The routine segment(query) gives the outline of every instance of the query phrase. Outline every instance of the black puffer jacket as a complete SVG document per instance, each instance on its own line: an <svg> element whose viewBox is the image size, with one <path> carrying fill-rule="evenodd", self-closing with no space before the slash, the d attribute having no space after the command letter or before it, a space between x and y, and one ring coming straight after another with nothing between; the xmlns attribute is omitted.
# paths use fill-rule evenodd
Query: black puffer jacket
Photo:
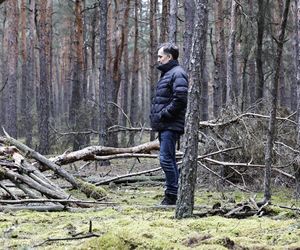
<svg viewBox="0 0 300 250"><path fill-rule="evenodd" d="M187 102L188 82L188 78L186 73L181 66L179 66L177 60L173 60L166 64L160 65L157 68L162 71L161 77L157 84L156 93L152 101L151 113L150 118L151 122L151 126L154 131L171 130L176 131L182 134L184 131L184 127L185 117Z"/></svg>

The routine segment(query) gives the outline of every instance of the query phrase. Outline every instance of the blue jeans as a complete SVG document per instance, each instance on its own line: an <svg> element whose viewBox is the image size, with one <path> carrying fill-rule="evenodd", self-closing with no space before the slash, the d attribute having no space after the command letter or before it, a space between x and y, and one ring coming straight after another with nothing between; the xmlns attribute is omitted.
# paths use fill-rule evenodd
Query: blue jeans
<svg viewBox="0 0 300 250"><path fill-rule="evenodd" d="M165 174L166 179L165 186L165 193L177 195L178 187L178 182L179 174L176 162L175 151L176 153L176 143L179 138L179 134L177 132L169 130L167 130L159 132L160 150L160 164Z"/></svg>

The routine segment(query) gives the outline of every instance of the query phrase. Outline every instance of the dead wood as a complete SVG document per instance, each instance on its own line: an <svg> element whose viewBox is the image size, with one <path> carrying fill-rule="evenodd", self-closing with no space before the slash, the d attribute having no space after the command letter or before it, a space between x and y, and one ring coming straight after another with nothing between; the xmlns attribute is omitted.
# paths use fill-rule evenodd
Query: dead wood
<svg viewBox="0 0 300 250"><path fill-rule="evenodd" d="M68 210L68 208L64 206L60 205L52 205L36 206L16 206L8 205L6 206L0 206L0 210L1 212L6 211L13 211L28 210L33 211L48 212L52 212Z"/></svg>
<svg viewBox="0 0 300 250"><path fill-rule="evenodd" d="M215 175L221 179L225 181L231 185L245 192L252 192L246 188L241 187L235 184L223 177L218 174L206 166L202 163L198 161L198 163L199 165Z"/></svg>
<svg viewBox="0 0 300 250"><path fill-rule="evenodd" d="M103 156L119 154L130 153L149 153L154 150L159 150L159 143L158 140L154 141L139 145L134 147L124 148L105 147L103 146L91 146L77 151L64 153L64 154L51 159L52 162L59 165L63 165L75 162L75 161L84 160L95 160L96 155L97 156Z"/></svg>
<svg viewBox="0 0 300 250"><path fill-rule="evenodd" d="M119 154L103 156L95 156L94 159L97 160L109 160L123 158L158 158L158 155L156 154L141 154L129 153L125 153L123 154Z"/></svg>
<svg viewBox="0 0 300 250"><path fill-rule="evenodd" d="M89 183L77 179L71 174L55 163L51 161L39 153L20 142L13 138L8 135L4 129L6 137L3 142L5 142L13 145L21 151L24 152L26 157L32 158L40 162L46 166L60 176L69 182L74 188L78 189L84 193L88 196L96 199L100 199L104 196L104 192L95 188L91 187ZM26 184L30 186L30 183L34 183L35 187L40 188L40 184L35 181L30 181L25 176L25 178L19 175L18 177L22 181L27 180ZM57 194L54 196L49 196L55 198L62 199L67 198ZM46 191L49 195L53 195L53 192L49 190ZM14 173L8 172L11 179ZM3 141L3 138L0 141Z"/></svg>
<svg viewBox="0 0 300 250"><path fill-rule="evenodd" d="M0 183L0 187L7 192L12 199L17 200L18 200L18 197L9 190L4 184Z"/></svg>
<svg viewBox="0 0 300 250"><path fill-rule="evenodd" d="M35 247L41 246L42 245L48 242L62 241L73 240L78 240L87 238L96 237L100 237L100 235L98 234L93 233L92 225L92 221L90 219L89 225L89 229L88 233L85 234L81 232L82 233L78 233L71 236L73 237L59 238L50 238L39 244L34 246Z"/></svg>
<svg viewBox="0 0 300 250"><path fill-rule="evenodd" d="M67 198L67 197L48 188L42 185L33 179L26 175L22 175L18 173L8 169L1 167L0 168L0 175L2 175L14 182L24 183L28 185L31 188L35 190L40 192L40 193L52 198L57 199L63 199Z"/></svg>
<svg viewBox="0 0 300 250"><path fill-rule="evenodd" d="M227 166L234 167L245 167L260 168L264 169L265 167L265 165L254 164L244 163L226 162L216 160L209 158L203 158L203 160L217 165ZM274 166L273 165L272 169L277 172L289 178L294 179L295 179L295 177Z"/></svg>
<svg viewBox="0 0 300 250"><path fill-rule="evenodd" d="M139 172L135 173L128 174L124 175L111 178L107 180L101 181L94 184L97 186L107 184L111 182L115 182L121 179L130 177L137 176L149 173L151 173L161 170L161 167L156 168L152 169Z"/></svg>
<svg viewBox="0 0 300 250"><path fill-rule="evenodd" d="M24 199L22 200L0 200L0 204L9 204L11 205L29 203L44 203L55 202L63 204L73 204L71 203L78 204L86 204L105 205L115 205L119 203L111 202L96 201L82 200L77 200L65 199L61 200L57 199Z"/></svg>
<svg viewBox="0 0 300 250"><path fill-rule="evenodd" d="M218 122L215 120L205 121L201 121L199 124L199 129L207 128L207 127L211 128L218 127L225 127L231 124L236 123L243 119L244 118L251 117L265 119L270 119L270 116L253 113L246 113L239 115L227 121L222 122ZM285 118L283 117L276 117L277 120L283 121L287 121L295 125L298 123L288 118L292 116L290 114L289 116ZM297 113L295 112L294 112L293 115Z"/></svg>

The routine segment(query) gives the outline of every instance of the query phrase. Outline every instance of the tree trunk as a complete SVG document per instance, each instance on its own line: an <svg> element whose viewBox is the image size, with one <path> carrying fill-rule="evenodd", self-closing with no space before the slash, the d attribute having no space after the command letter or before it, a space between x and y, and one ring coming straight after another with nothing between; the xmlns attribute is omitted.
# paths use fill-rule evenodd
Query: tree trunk
<svg viewBox="0 0 300 250"><path fill-rule="evenodd" d="M183 51L184 51L183 66L186 71L188 71L188 69L190 62L191 48L192 44L193 32L194 25L195 9L195 4L194 0L186 0L185 2L184 0L185 20L185 25Z"/></svg>
<svg viewBox="0 0 300 250"><path fill-rule="evenodd" d="M139 34L138 19L139 7L138 0L135 0L135 4L134 25L135 32L134 39L134 49L133 62L133 66L131 90L131 101L130 116L131 124L135 127L138 123L138 118L139 104L138 100L139 100L138 96L139 92L139 80L138 76L140 64L139 66L139 53L138 46ZM134 144L134 137L135 133L131 131L129 141L129 145L133 146Z"/></svg>
<svg viewBox="0 0 300 250"><path fill-rule="evenodd" d="M169 42L176 43L177 41L176 37L177 33L177 19L178 5L178 1L176 0L170 0L170 10L169 23L169 27L168 38Z"/></svg>
<svg viewBox="0 0 300 250"><path fill-rule="evenodd" d="M252 105L255 103L256 99L256 90L255 86L256 78L255 63L255 59L253 55L251 55L249 59L249 74L248 87L250 98L250 104ZM249 15L253 18L251 19L252 21L254 20L253 15L254 17L253 4L253 0L249 0ZM247 42L246 40L245 42Z"/></svg>
<svg viewBox="0 0 300 250"><path fill-rule="evenodd" d="M258 0L258 19L257 24L258 28L257 35L257 43L256 58L257 78L256 97L256 101L261 101L264 95L264 83L263 62L263 57L262 59L263 53L263 39L265 27L265 17L266 11L269 1L270 0Z"/></svg>
<svg viewBox="0 0 300 250"><path fill-rule="evenodd" d="M170 0L163 0L162 3L162 17L160 29L160 37L159 42L162 43L166 42L167 41L168 31L169 16L169 12Z"/></svg>
<svg viewBox="0 0 300 250"><path fill-rule="evenodd" d="M196 11L194 31L193 41L191 55L191 66L189 90L188 105L187 107L186 124L184 139L184 147L183 166L181 171L179 189L179 195L176 208L175 217L178 218L190 217L193 213L194 203L194 196L197 174L198 137L199 121L200 87L204 79L204 67L206 47L206 36L208 21L208 0L196 0L195 3Z"/></svg>
<svg viewBox="0 0 300 250"><path fill-rule="evenodd" d="M107 103L107 86L106 69L107 47L107 21L108 5L107 0L102 0L104 1L100 1L100 24L99 26L100 42L99 72L99 113L100 111L99 118L99 144L105 147L108 143L107 128L107 114L108 110Z"/></svg>
<svg viewBox="0 0 300 250"><path fill-rule="evenodd" d="M237 4L235 0L231 0L231 15L230 30L228 47L227 56L227 79L226 84L227 88L226 97L226 101L227 105L232 105L236 96L234 96L234 89L233 89L235 85L234 81L235 79L235 68L236 60L235 56L236 36L237 14Z"/></svg>
<svg viewBox="0 0 300 250"><path fill-rule="evenodd" d="M35 36L34 34L35 30L35 0L31 0L30 3L29 29L28 40L28 44L27 67L28 72L27 79L27 87L26 92L25 90L27 100L26 101L26 110L27 108L26 114L25 125L24 124L25 129L26 143L30 148L32 145L33 122L33 114L34 98L29 94L33 92L33 91L35 84L34 85L35 77L35 66L34 68L35 62L34 50Z"/></svg>
<svg viewBox="0 0 300 250"><path fill-rule="evenodd" d="M297 142L298 148L300 145L300 0L296 0L296 51L296 69L297 75L296 73L297 83L297 97L298 95L297 116L298 123L297 130ZM300 197L300 159L298 155L296 165L295 163L294 167L296 182L296 187L295 189L297 197Z"/></svg>
<svg viewBox="0 0 300 250"><path fill-rule="evenodd" d="M122 80L123 78L122 87L122 107L125 114L127 115L129 111L128 99L129 79L129 67L128 63L129 61L128 42L129 24L130 4L131 0L128 0L124 3L126 4L124 14L124 19L123 23L124 27L124 40L123 65L122 63L123 69L123 75ZM125 131L121 133L121 145L123 146L127 144L126 133ZM123 113L122 115L121 122L121 126L127 127L127 118Z"/></svg>
<svg viewBox="0 0 300 250"><path fill-rule="evenodd" d="M85 104L83 100L83 72L84 68L83 49L83 20L82 16L83 4L83 0L76 0L75 5L75 35L74 40L75 50L76 54L74 60L74 68L72 82L72 93L70 109L70 115L69 119L74 131L83 131L87 127L86 124L89 118L87 116L85 108ZM74 136L73 141L73 150L77 150L81 147L85 146L86 140L85 135L79 134Z"/></svg>
<svg viewBox="0 0 300 250"><path fill-rule="evenodd" d="M270 201L271 197L271 170L273 158L273 145L276 135L276 123L277 103L278 89L281 65L283 48L285 31L287 22L288 14L289 10L290 0L286 0L285 5L283 16L281 21L280 30L277 46L277 50L276 57L274 62L275 73L272 87L271 98L272 102L271 111L268 129L267 137L267 141L265 149L265 167L264 188L264 202Z"/></svg>
<svg viewBox="0 0 300 250"><path fill-rule="evenodd" d="M21 57L22 61L21 72L22 70L21 77L21 86L22 92L21 97L20 114L21 122L19 130L19 134L23 137L26 130L25 128L27 111L28 110L27 105L27 95L31 92L27 92L28 87L27 86L28 82L27 81L28 74L29 72L27 68L27 40L26 36L27 22L27 15L26 2L25 0L21 0L21 10L20 14L21 24Z"/></svg>
<svg viewBox="0 0 300 250"><path fill-rule="evenodd" d="M155 87L158 80L158 73L156 68L155 67L157 63L157 29L156 14L158 1L156 0L150 0L150 46L149 50L150 54L149 59L150 71L149 75L150 89L150 97L151 101L154 96L155 92ZM155 133L151 131L150 135L150 139L152 142L155 138Z"/></svg>
<svg viewBox="0 0 300 250"><path fill-rule="evenodd" d="M5 28L9 30L6 37L5 36L7 47L7 90L8 88L7 96L8 94L7 110L6 129L12 136L17 137L17 77L18 55L18 18L19 20L18 13L18 0L11 0L6 2L6 8L7 14L6 19L6 24Z"/></svg>
<svg viewBox="0 0 300 250"><path fill-rule="evenodd" d="M3 14L4 19L3 17L2 28L3 32L1 34L1 62L1 78L2 82L0 86L2 90L0 93L0 123L1 127L5 127L6 121L6 106L7 100L6 102L7 93L6 95L7 89L7 58L5 55L5 51L7 50L7 46L6 42L7 42L6 36L8 31L5 30L6 24L6 6L4 3L3 10L0 10ZM2 132L0 129L0 134L2 134Z"/></svg>

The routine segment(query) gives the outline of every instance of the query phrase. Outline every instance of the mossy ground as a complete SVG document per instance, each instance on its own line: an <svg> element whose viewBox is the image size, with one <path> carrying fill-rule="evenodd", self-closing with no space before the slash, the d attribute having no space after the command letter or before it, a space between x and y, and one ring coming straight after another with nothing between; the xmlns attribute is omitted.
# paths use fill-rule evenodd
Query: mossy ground
<svg viewBox="0 0 300 250"><path fill-rule="evenodd" d="M179 220L174 219L174 210L165 210L150 209L153 205L158 204L162 197L163 187L146 187L122 186L109 191L109 200L119 202L119 205L96 211L98 209L88 209L77 212L33 212L25 211L0 213L0 248L7 249L121 249L238 249L300 249L300 221L299 214L283 209L276 208L276 215L269 217L252 217L245 219L229 219L217 216L201 218L194 218ZM250 196L240 192L227 192L223 193L204 190L198 190L196 196L196 206L210 206L219 200L223 203L245 201ZM66 241L48 242L38 247L34 247L49 238L66 238L80 232L88 232L90 219L93 224L93 232L102 236L98 238ZM293 199L288 190L273 193L273 204L300 207L300 202Z"/></svg>

